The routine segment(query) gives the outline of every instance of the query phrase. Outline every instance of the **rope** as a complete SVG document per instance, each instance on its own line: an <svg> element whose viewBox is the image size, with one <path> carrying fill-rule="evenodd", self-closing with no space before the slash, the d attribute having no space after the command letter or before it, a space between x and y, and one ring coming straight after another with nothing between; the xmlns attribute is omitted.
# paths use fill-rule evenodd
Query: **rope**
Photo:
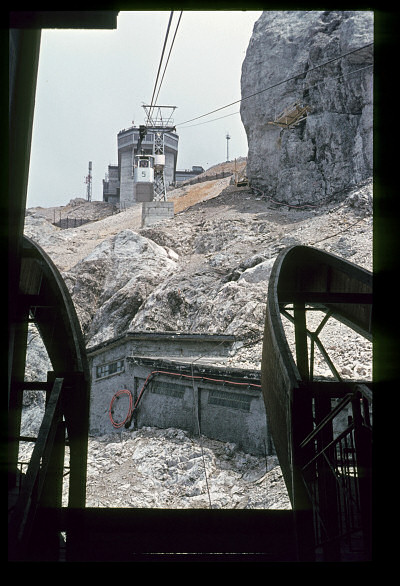
<svg viewBox="0 0 400 586"><path fill-rule="evenodd" d="M203 444L200 427L200 424L198 412L198 405L196 409L195 400L196 395L194 382L193 363L191 365L193 394L193 405L195 417L197 424L197 428L199 439L202 456L203 465L206 485L210 509L212 508L211 498L210 493L208 482L208 478L207 474Z"/></svg>

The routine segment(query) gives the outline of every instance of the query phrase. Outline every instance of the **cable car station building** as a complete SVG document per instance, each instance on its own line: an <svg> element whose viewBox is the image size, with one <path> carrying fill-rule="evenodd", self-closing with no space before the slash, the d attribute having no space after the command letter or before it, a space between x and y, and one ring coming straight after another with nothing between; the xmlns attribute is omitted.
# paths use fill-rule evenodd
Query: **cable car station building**
<svg viewBox="0 0 400 586"><path fill-rule="evenodd" d="M140 132L139 127L132 126L130 128L121 130L117 135L118 153L118 165L109 165L107 177L103 182L103 201L117 205L122 209L129 207L138 201L137 194L137 189L138 183L134 180L135 164L135 157L140 154L149 155L155 155L155 133L151 131L147 132L141 143L139 154L138 149L138 145L140 138ZM164 171L164 181L167 189L170 184L175 182L179 136L173 131L164 132L164 154L165 158Z"/></svg>

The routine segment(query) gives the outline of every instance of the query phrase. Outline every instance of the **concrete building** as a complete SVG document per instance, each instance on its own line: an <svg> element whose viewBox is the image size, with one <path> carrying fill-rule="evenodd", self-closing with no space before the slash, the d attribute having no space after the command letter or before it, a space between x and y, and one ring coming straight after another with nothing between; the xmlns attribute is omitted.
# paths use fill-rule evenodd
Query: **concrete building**
<svg viewBox="0 0 400 586"><path fill-rule="evenodd" d="M103 201L119 206L120 198L120 188L119 169L119 165L108 165L108 172L105 179L103 181Z"/></svg>
<svg viewBox="0 0 400 586"><path fill-rule="evenodd" d="M238 344L234 336L198 334L141 332L125 334L88 349L92 381L91 388L90 433L96 435L117 432L123 428L137 429L147 425L161 428L176 427L195 434L201 433L212 439L234 443L245 452L257 455L270 455L274 453L273 443L269 434L261 388L259 371L225 367L223 362L236 351Z"/></svg>
<svg viewBox="0 0 400 586"><path fill-rule="evenodd" d="M183 182L194 178L205 171L203 167L201 166L192 166L192 169L181 170L181 171L177 170L176 172L175 179L175 183L178 184Z"/></svg>
<svg viewBox="0 0 400 586"><path fill-rule="evenodd" d="M106 178L103 182L103 200L111 203L115 203L123 209L132 205L137 201L133 175L134 171L134 156L138 154L137 147L139 140L139 128L133 126L129 128L121 130L117 135L118 157L118 165L109 165ZM164 134L164 153L165 157L164 180L166 187L175 182L176 166L177 162L179 137L175 132L169 131ZM154 132L149 131L144 138L140 149L142 153L155 155L154 150L155 139Z"/></svg>

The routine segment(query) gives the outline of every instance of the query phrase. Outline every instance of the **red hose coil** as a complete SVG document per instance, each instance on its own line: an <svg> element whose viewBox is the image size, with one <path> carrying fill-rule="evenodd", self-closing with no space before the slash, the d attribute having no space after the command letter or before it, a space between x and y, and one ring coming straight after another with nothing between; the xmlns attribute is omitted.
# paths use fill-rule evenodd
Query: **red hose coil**
<svg viewBox="0 0 400 586"><path fill-rule="evenodd" d="M127 421L131 418L133 411L133 399L132 395L130 391L126 389L118 390L114 395L111 401L109 409L109 417L113 427L117 429L123 427ZM125 418L122 422L117 422L113 419L112 412L113 405L116 399L123 395L128 395L129 401L129 406L127 414Z"/></svg>

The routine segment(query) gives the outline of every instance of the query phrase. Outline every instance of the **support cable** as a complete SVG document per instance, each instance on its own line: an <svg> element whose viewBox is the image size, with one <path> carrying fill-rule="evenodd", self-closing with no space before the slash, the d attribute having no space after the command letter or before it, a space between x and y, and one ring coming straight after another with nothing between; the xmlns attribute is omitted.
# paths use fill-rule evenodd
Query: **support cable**
<svg viewBox="0 0 400 586"><path fill-rule="evenodd" d="M279 86L292 80L305 75L317 69L325 66L333 62L343 58L349 55L372 46L373 42L343 54L337 57L331 59L320 64L312 67L305 71L303 71L290 77L275 83L268 87L253 93L231 103L213 110L207 113L193 118L181 123L180 123L175 126L181 126L188 123L205 117L209 115L222 110L256 96L269 90Z"/></svg>
<svg viewBox="0 0 400 586"><path fill-rule="evenodd" d="M338 76L329 78L325 78L322 80L312 85L303 88L302 91L307 91L316 87L320 85L325 84L326 86L326 82L329 81L346 78L350 76L370 68L374 66L371 64L347 74L342 74ZM219 120L228 117L235 115L240 114L240 110L208 121L202 122L184 127L183 130L201 125L208 124Z"/></svg>
<svg viewBox="0 0 400 586"><path fill-rule="evenodd" d="M164 78L168 64L172 50L175 40L179 25L182 17L183 11L181 11L178 22L176 26L176 27L173 39L171 45L169 53L167 59L162 77L160 83L156 98L155 99L155 105L157 102L160 91Z"/></svg>
<svg viewBox="0 0 400 586"><path fill-rule="evenodd" d="M168 24L167 31L165 36L163 48L160 60L157 74L150 105L149 114L149 119L150 119L153 106L155 93L162 64L163 60L168 37L172 19L173 15L173 11L171 11Z"/></svg>

